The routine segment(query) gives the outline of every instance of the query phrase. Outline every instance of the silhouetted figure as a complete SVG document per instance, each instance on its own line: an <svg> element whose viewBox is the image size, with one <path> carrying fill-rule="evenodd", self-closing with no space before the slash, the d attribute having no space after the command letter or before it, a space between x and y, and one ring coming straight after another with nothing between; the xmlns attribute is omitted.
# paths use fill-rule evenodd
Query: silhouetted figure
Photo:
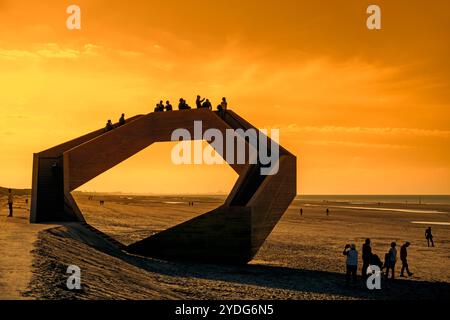
<svg viewBox="0 0 450 320"><path fill-rule="evenodd" d="M184 110L191 109L191 107L185 102L187 101L182 98L180 98L179 103L179 107L178 105L179 110Z"/></svg>
<svg viewBox="0 0 450 320"><path fill-rule="evenodd" d="M386 253L385 258L385 263L384 267L386 268L386 279L390 278L389 277L389 272L391 269L392 274L391 278L394 279L395 275L395 267L397 258L397 254L396 243L392 242L388 253Z"/></svg>
<svg viewBox="0 0 450 320"><path fill-rule="evenodd" d="M362 247L362 258L363 262L362 271L362 275L364 279L367 278L367 269L371 263L372 255L371 242L369 238L368 237L365 241L365 242Z"/></svg>
<svg viewBox="0 0 450 320"><path fill-rule="evenodd" d="M428 227L425 232L425 237L427 241L428 247L430 247L430 243L431 241L431 246L434 247L434 243L433 238L431 227Z"/></svg>
<svg viewBox="0 0 450 320"><path fill-rule="evenodd" d="M210 99L206 99L204 103L203 101L202 108L203 108L207 109L212 110L212 106L210 101L208 100Z"/></svg>
<svg viewBox="0 0 450 320"><path fill-rule="evenodd" d="M11 189L8 189L8 204L9 212L8 217L13 217L13 209L14 197Z"/></svg>
<svg viewBox="0 0 450 320"><path fill-rule="evenodd" d="M326 215L329 216L329 208L327 208L326 211Z"/></svg>
<svg viewBox="0 0 450 320"><path fill-rule="evenodd" d="M105 132L107 132L113 130L114 128L113 124L112 124L111 120L108 120L105 127Z"/></svg>
<svg viewBox="0 0 450 320"><path fill-rule="evenodd" d="M200 96L201 95L197 95L196 102L196 106L198 109L202 108L202 103L206 100L203 98L202 100Z"/></svg>
<svg viewBox="0 0 450 320"><path fill-rule="evenodd" d="M409 271L409 269L407 259L407 249L410 245L410 243L409 242L405 242L401 247L400 252L400 259L402 263L401 273L400 275L401 277L405 277L404 273L405 269L408 275L408 276L412 276L414 274Z"/></svg>
<svg viewBox="0 0 450 320"><path fill-rule="evenodd" d="M227 105L228 105L227 101L225 97L223 97L220 105L221 105L223 111L226 111L227 109Z"/></svg>
<svg viewBox="0 0 450 320"><path fill-rule="evenodd" d="M223 97L221 102L217 107L218 112L219 110L219 114L222 118L225 114L226 109L227 111L227 102L225 97Z"/></svg>
<svg viewBox="0 0 450 320"><path fill-rule="evenodd" d="M162 112L164 111L164 107L162 99L158 104L156 104L154 111L157 112Z"/></svg>
<svg viewBox="0 0 450 320"><path fill-rule="evenodd" d="M167 111L171 111L173 110L172 106L168 100L166 101L165 110Z"/></svg>
<svg viewBox="0 0 450 320"><path fill-rule="evenodd" d="M125 124L126 122L125 118L125 114L123 112L119 120L118 125L121 126Z"/></svg>
<svg viewBox="0 0 450 320"><path fill-rule="evenodd" d="M370 261L370 265L374 265L379 267L380 269L380 271L383 267L383 263L379 257L378 255L374 254L373 253Z"/></svg>
<svg viewBox="0 0 450 320"><path fill-rule="evenodd" d="M27 197L25 200L25 204L28 204L29 201Z"/></svg>
<svg viewBox="0 0 450 320"><path fill-rule="evenodd" d="M303 210L304 209L300 208L300 213L301 217L303 214Z"/></svg>
<svg viewBox="0 0 450 320"><path fill-rule="evenodd" d="M105 202L104 200L100 200L99 202L100 206L103 206Z"/></svg>
<svg viewBox="0 0 450 320"><path fill-rule="evenodd" d="M350 245L351 244L347 244L344 249L343 254L347 256L346 261L346 282L347 286L350 282L350 279L352 279L352 282L355 283L357 279L357 273L358 257L358 253L354 244Z"/></svg>

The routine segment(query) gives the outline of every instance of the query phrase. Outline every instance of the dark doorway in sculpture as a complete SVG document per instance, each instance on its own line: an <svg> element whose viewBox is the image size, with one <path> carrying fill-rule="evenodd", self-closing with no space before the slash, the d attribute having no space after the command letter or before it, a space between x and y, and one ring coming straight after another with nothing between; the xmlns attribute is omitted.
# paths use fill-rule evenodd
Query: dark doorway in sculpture
<svg viewBox="0 0 450 320"><path fill-rule="evenodd" d="M129 253L171 260L190 260L202 262L229 263L237 264L250 262L296 195L296 157L281 146L278 162L279 170L275 175L261 176L258 164L230 164L239 177L231 192L223 205L202 215L125 247ZM248 129L254 127L231 110L227 110L223 115L206 109L189 110L141 115L129 119L125 125L106 133L101 129L34 155L32 203L30 218L31 223L44 222L72 221L85 222L84 218L70 192L155 142L170 141L173 130L183 127L193 133L194 121L202 120L204 129L214 128L223 132L227 129Z"/></svg>

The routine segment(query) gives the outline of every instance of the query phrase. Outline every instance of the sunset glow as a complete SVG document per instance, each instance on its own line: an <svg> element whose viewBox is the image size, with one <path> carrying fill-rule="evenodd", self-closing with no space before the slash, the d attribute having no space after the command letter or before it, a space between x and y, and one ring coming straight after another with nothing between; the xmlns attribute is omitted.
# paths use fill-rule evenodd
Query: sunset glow
<svg viewBox="0 0 450 320"><path fill-rule="evenodd" d="M450 44L450 1L376 1L383 10L383 30L369 31L365 24L368 1L343 1L327 1L326 5L296 0L288 1L76 1L82 11L82 30L68 30L65 25L66 9L73 2L44 0L37 2L0 0L0 106L2 113L0 148L0 187L31 188L32 154L104 126L108 118L116 122L122 112L129 116L151 112L159 100L170 100L174 104L183 96L193 106L196 94L209 98L215 107L223 95L228 98L230 108L260 128L279 128L281 144L298 157L298 192L306 194L450 194ZM229 166L176 166L170 163L171 143L153 146L80 188L82 190L151 193L227 193L238 177Z"/></svg>

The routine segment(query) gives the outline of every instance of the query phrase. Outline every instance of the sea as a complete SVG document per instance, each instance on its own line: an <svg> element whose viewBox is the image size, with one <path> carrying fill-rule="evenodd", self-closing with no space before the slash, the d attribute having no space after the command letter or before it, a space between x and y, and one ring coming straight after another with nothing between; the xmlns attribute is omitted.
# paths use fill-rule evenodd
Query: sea
<svg viewBox="0 0 450 320"><path fill-rule="evenodd" d="M450 195L297 195L296 200L311 201L348 202L352 204L384 203L398 203L421 204L443 204L450 205Z"/></svg>

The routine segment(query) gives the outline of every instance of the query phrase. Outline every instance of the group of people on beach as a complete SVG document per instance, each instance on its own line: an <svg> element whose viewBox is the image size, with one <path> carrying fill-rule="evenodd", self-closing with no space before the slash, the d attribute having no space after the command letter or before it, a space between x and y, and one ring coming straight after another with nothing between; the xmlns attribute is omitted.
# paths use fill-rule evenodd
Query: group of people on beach
<svg viewBox="0 0 450 320"><path fill-rule="evenodd" d="M207 109L212 110L212 105L208 98L203 98L199 95L197 95L195 103L197 109ZM154 112L158 112L171 111L173 110L173 106L171 104L169 100L166 101L164 106L163 100L159 100L161 101L154 107ZM184 98L179 98L178 110L187 110L192 109ZM223 97L220 103L217 107L217 110L220 112L227 110L227 105L228 105L227 101L225 97Z"/></svg>
<svg viewBox="0 0 450 320"><path fill-rule="evenodd" d="M388 251L384 257L384 264L378 256L372 252L371 241L368 237L362 247L362 276L363 280L366 280L370 274L367 273L370 266L377 266L382 273L384 269L384 275L386 279L389 279L389 274L391 274L391 279L395 279L395 270L397 259L397 246L396 242L392 242ZM346 256L346 284L349 285L351 279L354 284L357 280L358 252L355 244L347 244L344 249L342 254ZM400 273L400 277L406 277L405 272L408 276L412 276L414 274L409 270L408 257L408 249L412 243L407 241L400 247L400 260L402 265ZM433 237L431 227L428 227L425 232L425 237L429 247L430 243L434 247Z"/></svg>
<svg viewBox="0 0 450 320"><path fill-rule="evenodd" d="M118 122L115 126L110 119L108 119L103 132L108 132L112 130L125 124L126 123L125 114L122 113L121 117L120 117ZM197 109L207 109L212 110L212 105L208 98L204 98L202 99L200 95L197 95L196 101L196 105ZM162 99L160 102L156 104L155 109L154 107L154 112L172 111L173 107L168 99L164 104ZM225 96L223 97L220 103L217 108L221 116L227 109L228 103ZM178 110L187 110L192 109L187 103L184 98L179 98Z"/></svg>
<svg viewBox="0 0 450 320"><path fill-rule="evenodd" d="M362 247L362 276L364 280L368 278L368 270L369 266L377 266L381 271L385 270L385 276L387 280L389 278L389 274L391 271L391 279L395 279L395 267L397 260L397 246L396 242L392 242L388 251L385 255L384 264L377 254L372 253L371 241L368 237ZM350 279L355 283L357 278L358 254L355 244L347 244L344 249L343 253L346 257L346 284L350 284ZM410 245L410 242L406 241L400 248L400 258L402 265L400 277L406 277L405 272L410 276L414 275L409 269L407 254L407 249Z"/></svg>

